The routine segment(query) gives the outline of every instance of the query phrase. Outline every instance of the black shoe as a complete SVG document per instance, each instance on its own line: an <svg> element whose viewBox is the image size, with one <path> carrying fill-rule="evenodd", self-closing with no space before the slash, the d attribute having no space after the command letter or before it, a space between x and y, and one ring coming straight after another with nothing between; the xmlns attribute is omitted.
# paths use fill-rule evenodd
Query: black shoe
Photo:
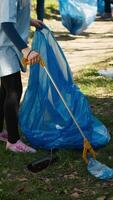
<svg viewBox="0 0 113 200"><path fill-rule="evenodd" d="M112 15L111 13L105 13L102 15L102 19L105 19L103 20L108 21L113 20Z"/></svg>

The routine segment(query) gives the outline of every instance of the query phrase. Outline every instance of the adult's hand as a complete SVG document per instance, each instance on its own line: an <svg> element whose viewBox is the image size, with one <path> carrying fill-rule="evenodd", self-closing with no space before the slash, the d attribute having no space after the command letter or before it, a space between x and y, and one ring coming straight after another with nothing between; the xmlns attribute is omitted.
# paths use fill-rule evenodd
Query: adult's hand
<svg viewBox="0 0 113 200"><path fill-rule="evenodd" d="M36 27L34 28L42 27L44 24L41 20L33 19L30 20L30 25Z"/></svg>

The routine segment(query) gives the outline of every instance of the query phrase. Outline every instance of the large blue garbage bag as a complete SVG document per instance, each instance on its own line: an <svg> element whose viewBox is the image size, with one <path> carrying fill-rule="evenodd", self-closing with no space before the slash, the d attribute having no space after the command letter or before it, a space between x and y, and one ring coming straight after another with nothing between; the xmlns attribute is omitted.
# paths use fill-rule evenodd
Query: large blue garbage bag
<svg viewBox="0 0 113 200"><path fill-rule="evenodd" d="M60 12L62 18L62 22L65 27L69 30L71 34L79 34L83 32L83 30L84 30L95 20L97 11L97 0L63 0L59 0L59 4Z"/></svg>
<svg viewBox="0 0 113 200"><path fill-rule="evenodd" d="M44 69L38 63L30 67L30 76L28 86L20 109L19 120L20 126L23 132L28 139L32 146L36 148L51 149L68 148L81 149L83 146L83 139L78 129L74 123L61 100L56 91L53 85L49 79ZM57 42L49 29L45 27L41 30L37 30L34 37L33 44L33 49L36 49L44 60L47 68L68 105L71 110L84 133L91 143L95 148L102 146L108 143L110 139L109 133L104 125L92 115L88 102L86 98L80 91L78 87L74 84L71 72L69 66L63 53Z"/></svg>

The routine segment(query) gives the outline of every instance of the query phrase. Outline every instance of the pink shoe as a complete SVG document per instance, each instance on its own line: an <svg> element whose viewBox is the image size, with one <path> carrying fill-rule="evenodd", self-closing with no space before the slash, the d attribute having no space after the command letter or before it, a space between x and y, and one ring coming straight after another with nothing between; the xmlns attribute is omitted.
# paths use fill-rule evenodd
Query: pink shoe
<svg viewBox="0 0 113 200"><path fill-rule="evenodd" d="M10 150L14 152L23 152L23 153L27 152L32 153L36 153L36 150L23 143L21 140L18 140L17 142L13 144L9 142L7 142L6 147L7 150Z"/></svg>
<svg viewBox="0 0 113 200"><path fill-rule="evenodd" d="M8 140L8 134L6 130L2 130L4 131L0 132L0 141L2 141L7 142Z"/></svg>

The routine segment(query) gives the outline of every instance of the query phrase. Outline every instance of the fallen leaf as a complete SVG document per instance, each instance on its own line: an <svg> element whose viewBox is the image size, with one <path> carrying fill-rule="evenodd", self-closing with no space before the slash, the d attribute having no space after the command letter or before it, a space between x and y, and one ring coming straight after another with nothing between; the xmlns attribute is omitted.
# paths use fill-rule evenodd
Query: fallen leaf
<svg viewBox="0 0 113 200"><path fill-rule="evenodd" d="M78 188L74 188L74 192L83 193L84 193L84 191Z"/></svg>
<svg viewBox="0 0 113 200"><path fill-rule="evenodd" d="M106 196L100 196L102 197L98 197L97 200L106 200Z"/></svg>
<svg viewBox="0 0 113 200"><path fill-rule="evenodd" d="M50 179L48 178L46 178L45 181L45 183L50 183Z"/></svg>
<svg viewBox="0 0 113 200"><path fill-rule="evenodd" d="M25 191L25 188L23 187L20 188L16 190L18 191L15 192L20 193Z"/></svg>
<svg viewBox="0 0 113 200"><path fill-rule="evenodd" d="M70 197L79 198L80 194L79 196L79 193L76 192L70 195L72 196Z"/></svg>
<svg viewBox="0 0 113 200"><path fill-rule="evenodd" d="M64 179L75 179L75 175L74 174L70 174L68 175L64 175Z"/></svg>
<svg viewBox="0 0 113 200"><path fill-rule="evenodd" d="M68 175L64 175L64 179L68 179Z"/></svg>
<svg viewBox="0 0 113 200"><path fill-rule="evenodd" d="M28 179L24 177L23 178L19 178L15 179L18 180L22 182L28 181Z"/></svg>

